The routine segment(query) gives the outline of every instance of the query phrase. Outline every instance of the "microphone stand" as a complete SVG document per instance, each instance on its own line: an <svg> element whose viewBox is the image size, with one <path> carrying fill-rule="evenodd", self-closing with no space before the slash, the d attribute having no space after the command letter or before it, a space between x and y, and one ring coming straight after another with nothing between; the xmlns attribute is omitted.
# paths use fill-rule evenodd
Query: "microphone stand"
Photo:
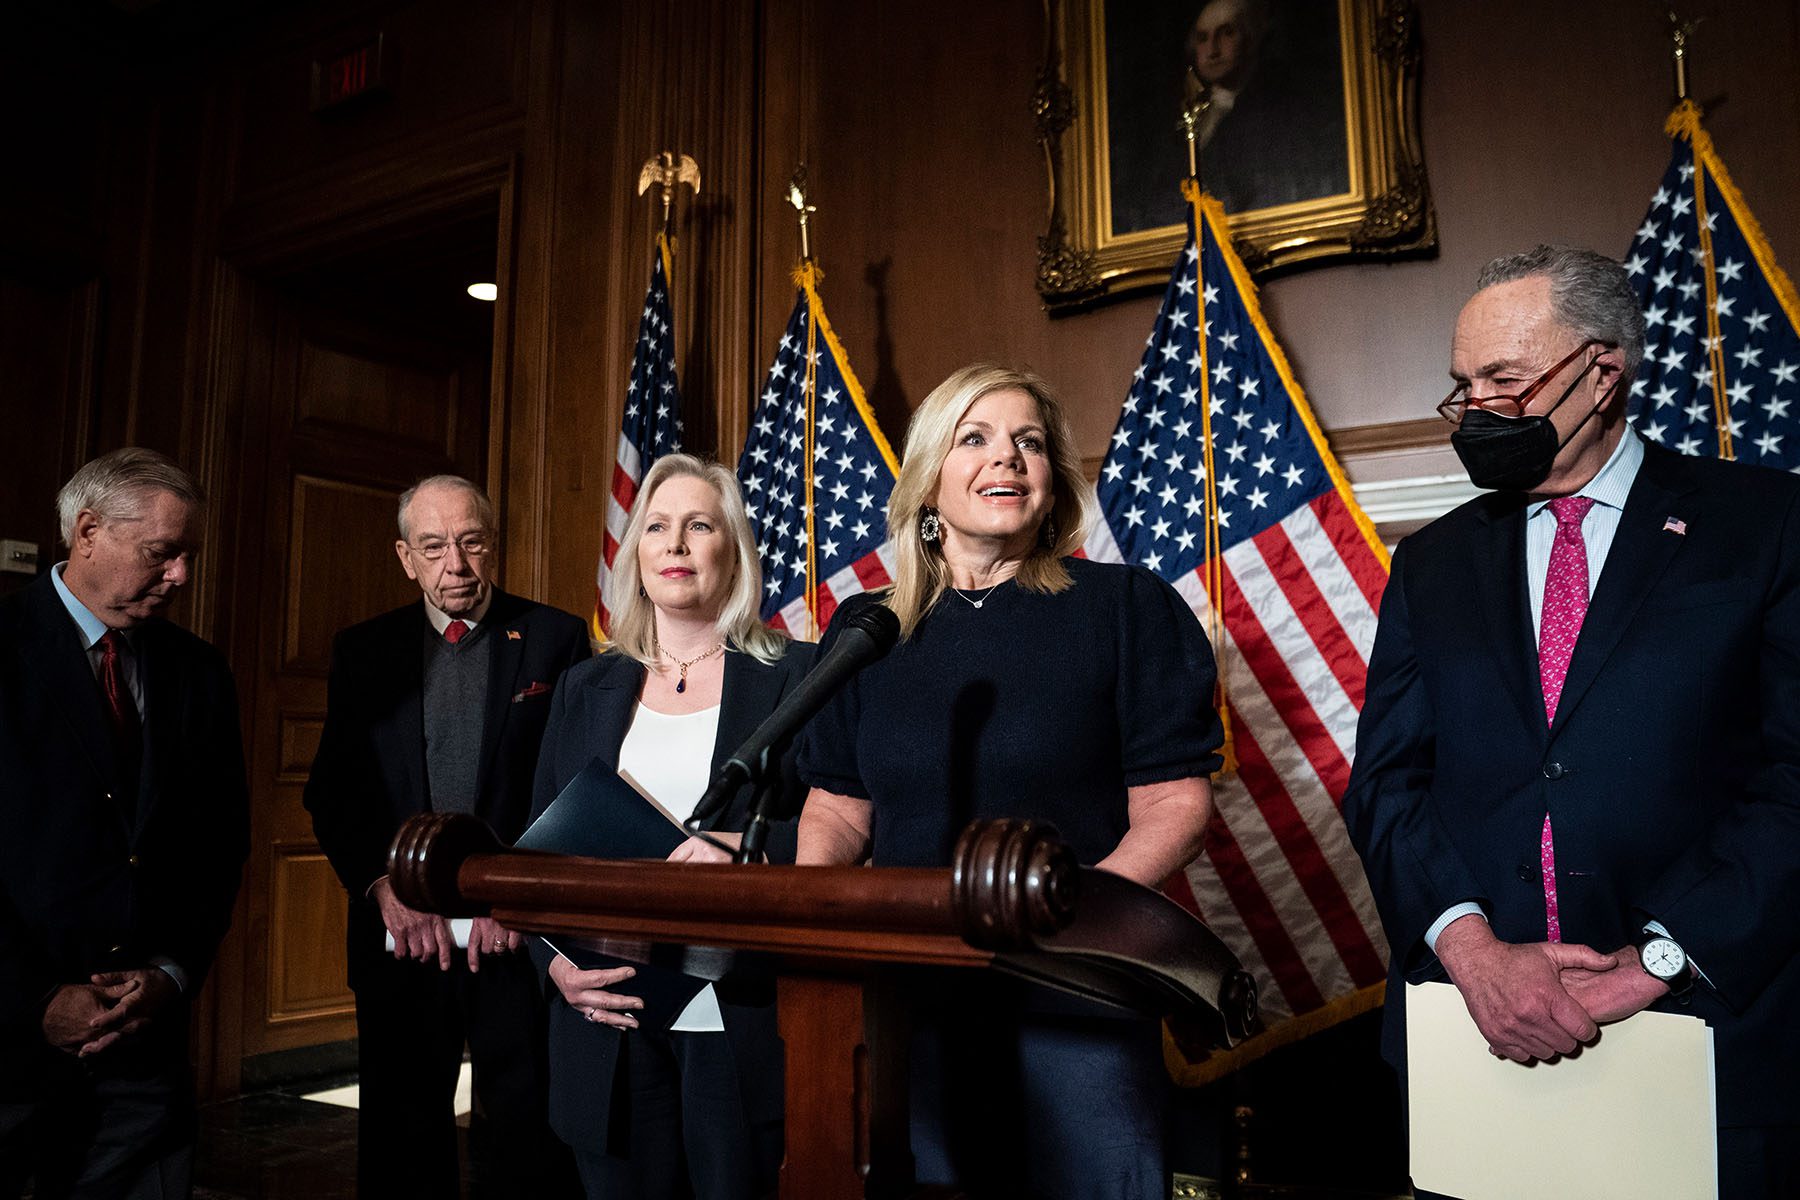
<svg viewBox="0 0 1800 1200"><path fill-rule="evenodd" d="M754 786L750 817L738 848L732 852L733 861L739 864L753 863L761 859L767 836L770 817L775 809L781 789L781 772L770 770L771 761L778 763L792 737L771 745L749 764L746 777L739 786L746 783ZM685 825L691 832L717 848L731 850L700 829L701 824L723 808L727 793L722 793L717 804L705 806L709 811L697 812ZM744 767L742 759L735 759L721 768L714 787L724 781L733 766Z"/></svg>
<svg viewBox="0 0 1800 1200"><path fill-rule="evenodd" d="M741 864L761 861L768 832L769 820L780 792L781 779L779 772L767 772L758 778L750 816L734 861Z"/></svg>

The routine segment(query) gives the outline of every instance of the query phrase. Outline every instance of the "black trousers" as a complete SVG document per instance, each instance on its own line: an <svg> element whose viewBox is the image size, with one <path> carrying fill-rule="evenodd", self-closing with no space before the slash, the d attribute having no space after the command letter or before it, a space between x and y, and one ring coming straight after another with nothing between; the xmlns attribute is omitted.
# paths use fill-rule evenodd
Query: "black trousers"
<svg viewBox="0 0 1800 1200"><path fill-rule="evenodd" d="M35 1200L181 1200L190 1194L196 1123L193 1095L186 1059L186 1011L173 1012L162 1036L136 1045L121 1045L85 1061L46 1046L29 1054L33 1062L7 1062L0 1068L16 1079L31 1076L30 1099L0 1099L0 1197L15 1198L32 1179Z"/></svg>
<svg viewBox="0 0 1800 1200"><path fill-rule="evenodd" d="M956 1185L978 1200L1019 1196L1095 1200L1164 1200L1171 1190L1163 1154L1169 1083L1162 1060L1160 1026L1152 1021L1042 1011L1042 990L993 981L952 990L958 1003L917 1005L910 1060L911 1144L919 1184Z"/></svg>
<svg viewBox="0 0 1800 1200"><path fill-rule="evenodd" d="M735 1061L725 1033L660 1032L642 1029L625 1034L611 1108L614 1133L608 1140L620 1153L576 1152L587 1200L758 1200L775 1195L784 1131L779 1120L752 1124L747 1118Z"/></svg>
<svg viewBox="0 0 1800 1200"><path fill-rule="evenodd" d="M547 1118L547 1062L541 998L529 958L522 952L482 960L481 971L472 974L460 949L445 972L433 962L396 961L390 954L364 957L355 970L359 1068L358 1181L363 1197L456 1198L459 1193L458 1154L453 1102L465 1041L469 1047L478 1120L471 1124L474 1194L487 1196L552 1197L576 1194L576 1178L568 1150L550 1130Z"/></svg>

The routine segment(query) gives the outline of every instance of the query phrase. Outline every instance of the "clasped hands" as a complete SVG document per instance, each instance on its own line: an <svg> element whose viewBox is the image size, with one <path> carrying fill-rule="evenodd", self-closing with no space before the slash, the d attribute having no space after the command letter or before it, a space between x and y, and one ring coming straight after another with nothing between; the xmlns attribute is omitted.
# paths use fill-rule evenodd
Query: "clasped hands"
<svg viewBox="0 0 1800 1200"><path fill-rule="evenodd" d="M93 974L87 983L64 984L53 993L42 1015L41 1028L49 1044L84 1059L137 1035L162 1016L181 992L171 976L159 967L150 967Z"/></svg>
<svg viewBox="0 0 1800 1200"><path fill-rule="evenodd" d="M1436 952L1494 1055L1522 1063L1568 1054L1597 1036L1599 1026L1635 1014L1668 992L1667 986L1644 971L1635 947L1627 946L1607 955L1586 946L1563 943L1512 944L1496 939L1484 918L1472 915L1453 921L1438 937Z"/></svg>
<svg viewBox="0 0 1800 1200"><path fill-rule="evenodd" d="M633 1013L643 1007L642 998L618 993L610 990L635 976L635 969L629 966L583 970L559 954L549 967L548 974L568 1004L587 1020L622 1030L636 1029L639 1023ZM690 837L669 854L667 862L731 862L733 857L714 842L722 842L735 847L742 835L731 833L711 834L712 840Z"/></svg>

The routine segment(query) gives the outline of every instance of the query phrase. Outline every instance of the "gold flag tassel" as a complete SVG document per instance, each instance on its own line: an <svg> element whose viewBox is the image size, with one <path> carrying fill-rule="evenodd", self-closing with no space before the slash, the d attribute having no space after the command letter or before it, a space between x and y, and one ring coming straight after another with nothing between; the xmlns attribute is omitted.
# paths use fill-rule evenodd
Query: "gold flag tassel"
<svg viewBox="0 0 1800 1200"><path fill-rule="evenodd" d="M1209 598L1208 633L1214 650L1217 682L1215 699L1223 730L1223 740L1220 750L1223 761L1214 778L1226 778L1237 771L1227 673L1226 632L1223 607L1225 579L1213 445L1205 304L1205 283L1201 265L1205 224L1200 202L1201 190L1197 180L1191 177L1182 181L1182 193L1191 206L1195 232L1196 272L1195 296L1197 337L1200 357L1200 400L1205 481L1205 588Z"/></svg>

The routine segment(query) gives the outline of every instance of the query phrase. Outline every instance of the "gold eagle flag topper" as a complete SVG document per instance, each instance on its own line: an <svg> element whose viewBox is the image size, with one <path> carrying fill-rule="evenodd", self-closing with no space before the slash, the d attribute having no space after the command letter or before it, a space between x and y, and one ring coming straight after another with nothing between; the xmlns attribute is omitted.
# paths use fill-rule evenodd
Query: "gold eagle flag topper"
<svg viewBox="0 0 1800 1200"><path fill-rule="evenodd" d="M674 195L679 184L686 182L697 196L701 186L700 172L696 162L690 155L683 153L678 157L672 152L665 150L647 160L640 171L637 190L641 197L653 184L661 188L662 217L661 230L666 236L670 228Z"/></svg>
<svg viewBox="0 0 1800 1200"><path fill-rule="evenodd" d="M796 168L789 182L786 197L788 203L796 210L801 246L801 260L803 264L811 262L812 257L810 250L809 229L810 216L817 211L816 206L809 203L807 195L807 167L802 162Z"/></svg>

